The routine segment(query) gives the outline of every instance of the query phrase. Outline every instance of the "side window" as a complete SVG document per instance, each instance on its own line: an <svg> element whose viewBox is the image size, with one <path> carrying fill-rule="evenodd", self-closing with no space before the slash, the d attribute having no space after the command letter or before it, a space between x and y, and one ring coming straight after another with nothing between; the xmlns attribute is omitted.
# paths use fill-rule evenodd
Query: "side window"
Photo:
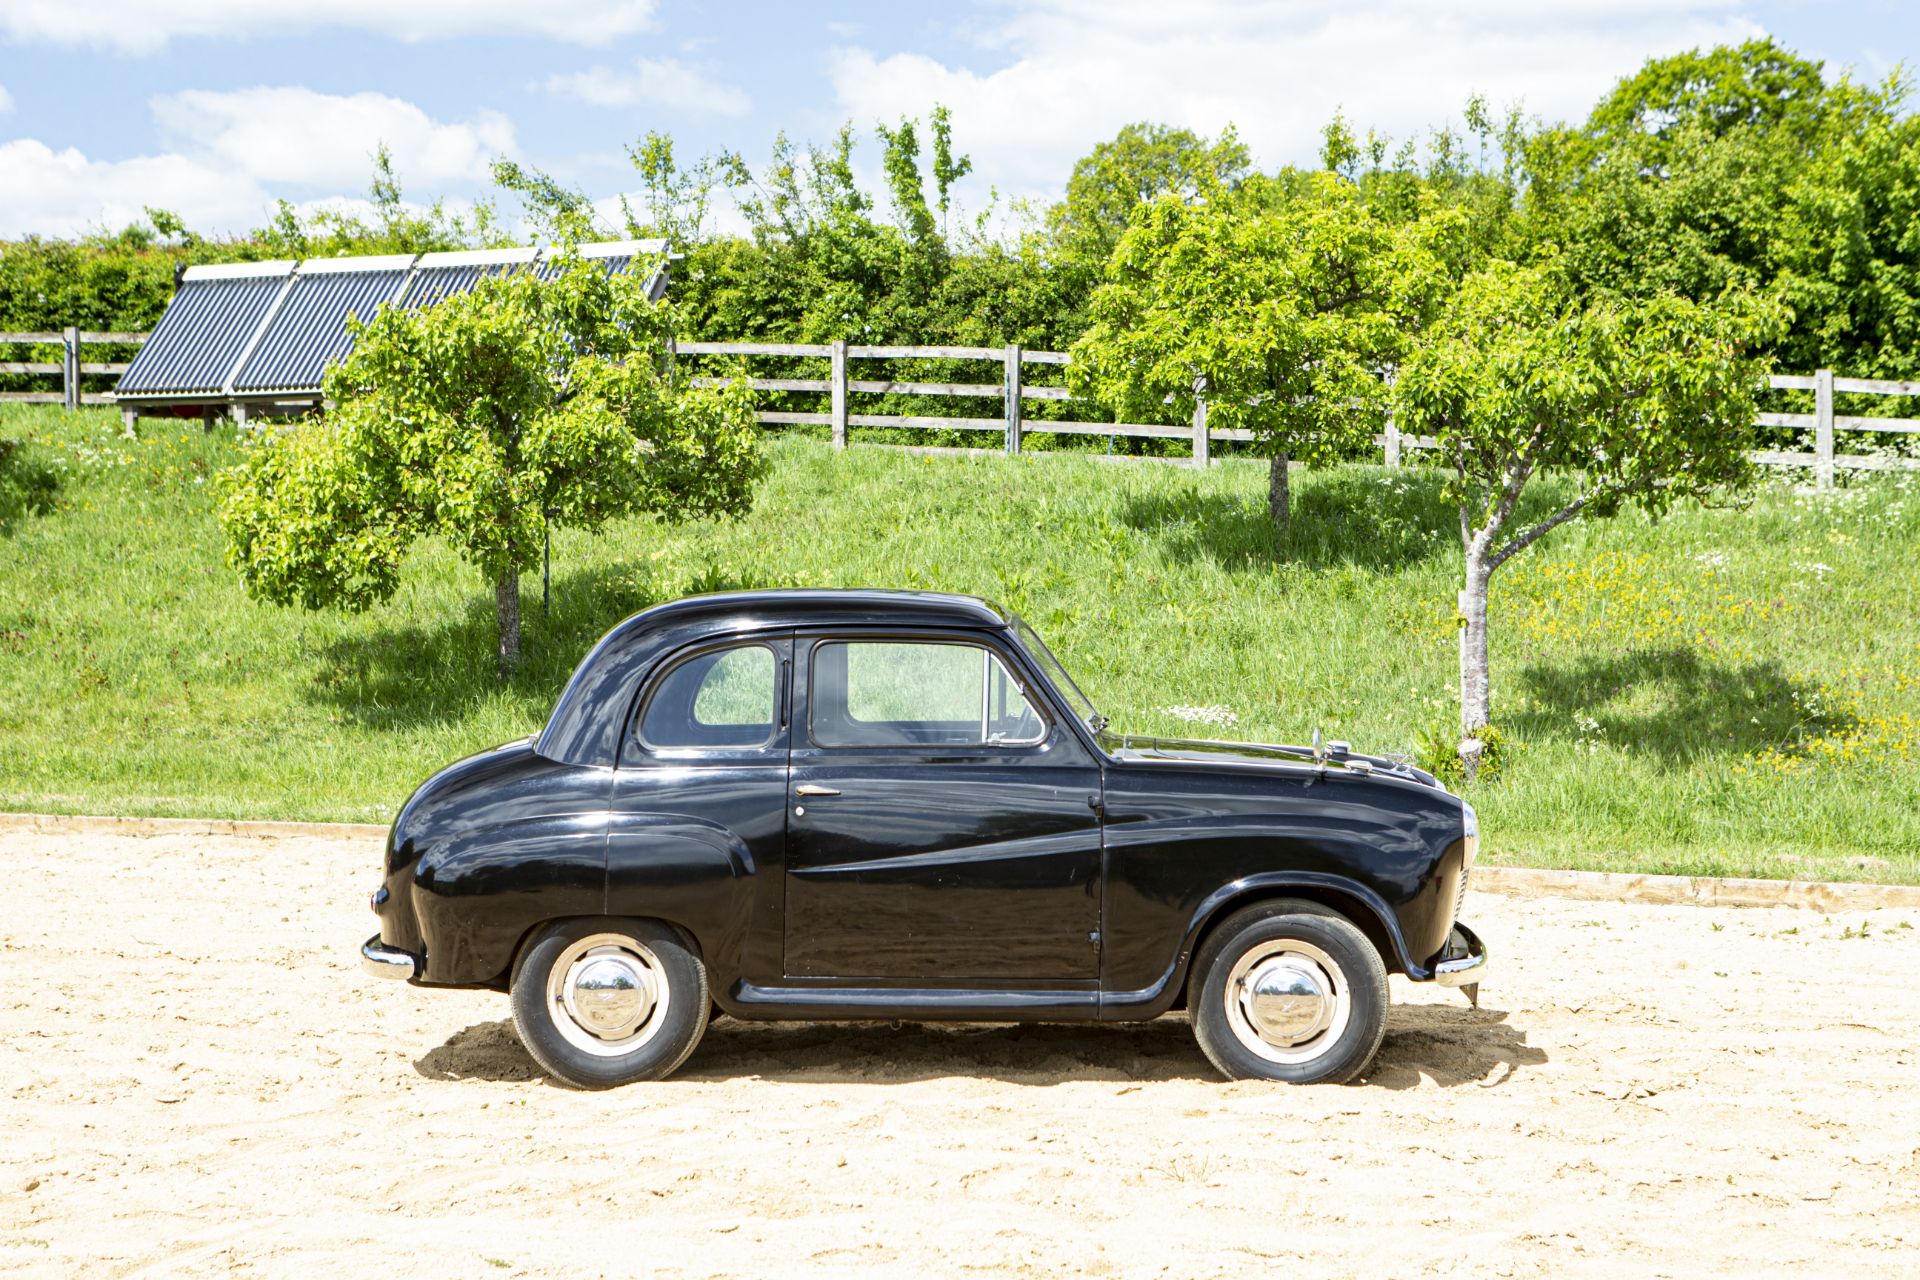
<svg viewBox="0 0 1920 1280"><path fill-rule="evenodd" d="M821 643L813 651L810 728L813 741L822 746L963 746L1032 744L1043 739L1047 726L997 657L985 647L963 643L877 641Z"/></svg>
<svg viewBox="0 0 1920 1280"><path fill-rule="evenodd" d="M756 747L770 741L774 732L776 685L774 652L763 645L753 644L701 654L680 662L656 683L643 708L639 729L642 742L653 749L702 749Z"/></svg>

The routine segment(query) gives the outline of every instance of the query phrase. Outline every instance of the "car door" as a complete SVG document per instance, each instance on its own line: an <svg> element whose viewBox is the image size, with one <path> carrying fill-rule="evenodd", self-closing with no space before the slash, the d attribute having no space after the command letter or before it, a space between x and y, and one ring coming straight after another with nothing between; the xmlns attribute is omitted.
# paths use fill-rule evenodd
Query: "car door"
<svg viewBox="0 0 1920 1280"><path fill-rule="evenodd" d="M1101 857L1100 770L1088 749L1060 722L1011 652L974 634L819 634L795 639L795 704L786 841L784 960L789 977L929 987L1092 985L1098 976L1098 883Z"/></svg>
<svg viewBox="0 0 1920 1280"><path fill-rule="evenodd" d="M766 979L779 976L778 873L785 837L791 643L785 635L724 639L688 650L665 661L637 697L613 780L607 855L607 911L612 915L663 916L694 929L710 949L705 957L718 985L744 974Z"/></svg>

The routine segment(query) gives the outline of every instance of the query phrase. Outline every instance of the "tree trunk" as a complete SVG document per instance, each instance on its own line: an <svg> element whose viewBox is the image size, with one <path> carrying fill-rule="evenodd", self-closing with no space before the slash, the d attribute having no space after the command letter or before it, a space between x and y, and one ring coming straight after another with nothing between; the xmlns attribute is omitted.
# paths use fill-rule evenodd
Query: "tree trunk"
<svg viewBox="0 0 1920 1280"><path fill-rule="evenodd" d="M1270 515L1277 529L1285 527L1290 519L1289 455L1281 452L1274 455L1270 464L1269 505Z"/></svg>
<svg viewBox="0 0 1920 1280"><path fill-rule="evenodd" d="M1490 572L1482 556L1469 548L1466 558L1463 588L1458 597L1458 607L1463 620L1460 630L1461 759L1466 779L1472 782L1477 775L1484 747L1484 732L1490 722L1490 677L1487 622L1487 597Z"/></svg>
<svg viewBox="0 0 1920 1280"><path fill-rule="evenodd" d="M496 611L498 635L498 667L500 676L504 679L510 676L519 665L521 654L521 622L518 569L510 569L496 580Z"/></svg>

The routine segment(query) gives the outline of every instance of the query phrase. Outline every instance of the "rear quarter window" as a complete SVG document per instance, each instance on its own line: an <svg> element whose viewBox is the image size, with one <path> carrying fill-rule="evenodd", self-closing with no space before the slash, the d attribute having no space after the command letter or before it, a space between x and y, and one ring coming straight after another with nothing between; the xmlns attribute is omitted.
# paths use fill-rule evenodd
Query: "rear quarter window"
<svg viewBox="0 0 1920 1280"><path fill-rule="evenodd" d="M638 724L641 742L650 749L705 749L753 747L765 744L774 734L777 665L773 651L764 645L750 644L703 653L680 661L656 681L644 704Z"/></svg>

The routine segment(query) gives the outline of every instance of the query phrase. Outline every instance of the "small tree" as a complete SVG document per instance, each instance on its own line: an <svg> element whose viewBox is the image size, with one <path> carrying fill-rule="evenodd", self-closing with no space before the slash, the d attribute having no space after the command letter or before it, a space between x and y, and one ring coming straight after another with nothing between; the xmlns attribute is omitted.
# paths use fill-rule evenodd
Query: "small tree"
<svg viewBox="0 0 1920 1280"><path fill-rule="evenodd" d="M616 517L649 512L671 519L744 513L762 466L751 402L743 383L705 390L681 386L663 358L671 313L647 298L641 272L609 276L601 267L566 258L551 280L531 271L480 280L472 290L422 310L386 308L368 322L351 322L356 346L325 378L329 411L265 439L228 475L221 513L230 559L252 595L273 603L361 610L394 594L407 547L421 536L441 535L494 585L501 675L515 667L520 655L519 573L538 564L545 524L595 529Z"/></svg>
<svg viewBox="0 0 1920 1280"><path fill-rule="evenodd" d="M1143 122L1125 125L1111 140L1101 142L1075 163L1062 200L1048 210L1045 223L1061 256L1097 268L1108 260L1137 206L1166 194L1189 203L1236 187L1251 171L1251 156L1230 124L1212 141L1183 128Z"/></svg>
<svg viewBox="0 0 1920 1280"><path fill-rule="evenodd" d="M1350 183L1318 173L1307 196L1274 213L1244 213L1221 203L1195 205L1169 195L1141 207L1117 247L1091 305L1092 324L1072 349L1071 384L1129 418L1165 410L1191 413L1197 396L1204 393L1211 427L1251 430L1255 447L1271 459L1269 510L1277 525L1289 517L1289 460L1326 461L1349 455L1383 426L1387 387L1383 373L1399 358L1440 284L1442 262L1436 248L1458 220L1442 213L1395 227L1370 212Z"/></svg>
<svg viewBox="0 0 1920 1280"><path fill-rule="evenodd" d="M1489 581L1499 568L1558 526L1576 518L1613 515L1630 503L1656 515L1678 500L1745 486L1753 476L1754 397L1766 370L1748 351L1774 338L1785 319L1778 305L1735 293L1708 307L1668 295L1630 304L1571 307L1561 300L1544 270L1497 263L1468 277L1416 351L1402 364L1395 389L1402 427L1437 438L1439 452L1455 469L1450 496L1457 502L1464 561L1460 614L1461 759L1469 780L1477 771L1491 708L1487 605ZM1565 468L1581 481L1576 496L1554 511L1515 528L1513 522L1527 484L1547 467Z"/></svg>

